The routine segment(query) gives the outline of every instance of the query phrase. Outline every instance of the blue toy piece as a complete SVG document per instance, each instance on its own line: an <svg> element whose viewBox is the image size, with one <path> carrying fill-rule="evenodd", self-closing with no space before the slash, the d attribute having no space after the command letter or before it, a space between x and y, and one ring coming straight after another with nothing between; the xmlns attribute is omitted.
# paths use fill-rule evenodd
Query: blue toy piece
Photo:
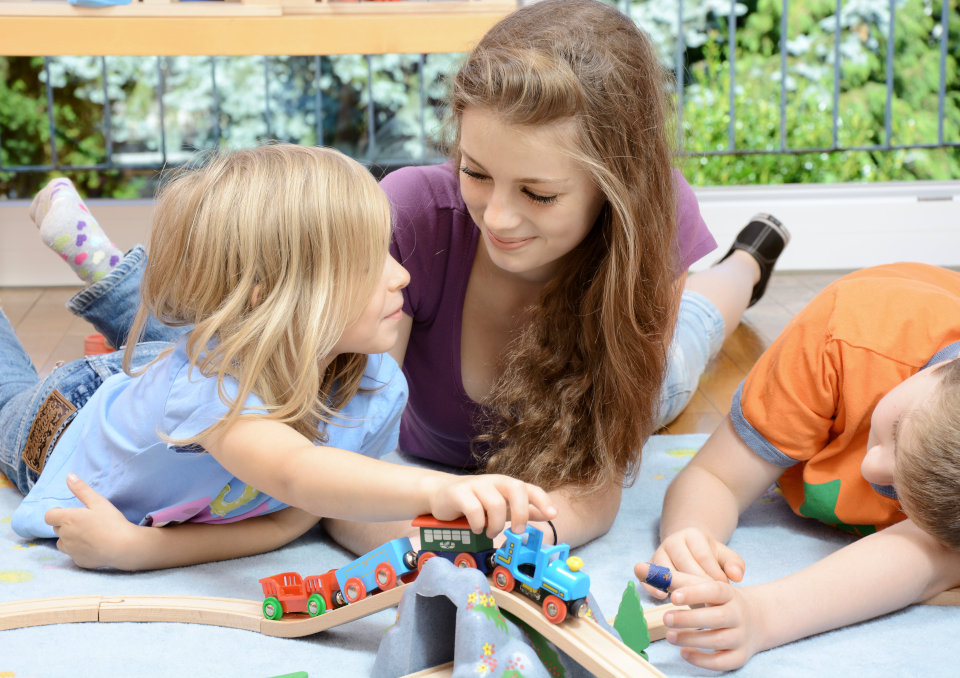
<svg viewBox="0 0 960 678"><path fill-rule="evenodd" d="M589 607L586 599L590 586L589 576L581 570L583 563L579 557L571 557L569 544L563 543L550 547L542 547L543 532L529 524L523 534L518 534L509 529L505 531L506 542L495 552L494 559L495 568L492 576L494 586L502 590L509 591L516 589L542 606L545 617L553 623L561 623L569 613L581 618L587 614Z"/></svg>
<svg viewBox="0 0 960 678"><path fill-rule="evenodd" d="M69 0L69 4L77 6L97 8L130 4L132 0Z"/></svg>
<svg viewBox="0 0 960 678"><path fill-rule="evenodd" d="M338 585L346 602L353 603L366 597L367 593L375 589L385 590L395 587L402 576L417 569L417 556L408 537L402 537L386 543L361 556L347 565L338 569L335 574Z"/></svg>

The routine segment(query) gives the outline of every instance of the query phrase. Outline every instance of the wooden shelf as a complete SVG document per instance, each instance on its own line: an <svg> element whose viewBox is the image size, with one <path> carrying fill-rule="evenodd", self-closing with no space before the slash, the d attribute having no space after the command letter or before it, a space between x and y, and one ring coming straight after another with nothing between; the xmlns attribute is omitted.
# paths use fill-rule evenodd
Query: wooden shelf
<svg viewBox="0 0 960 678"><path fill-rule="evenodd" d="M467 52L492 25L516 7L516 0L452 0L444 3L413 0L390 2L340 2L292 0L251 0L243 2L167 2L152 0L105 8L76 7L62 0L28 2L0 0L0 56L49 56L310 55Z"/></svg>

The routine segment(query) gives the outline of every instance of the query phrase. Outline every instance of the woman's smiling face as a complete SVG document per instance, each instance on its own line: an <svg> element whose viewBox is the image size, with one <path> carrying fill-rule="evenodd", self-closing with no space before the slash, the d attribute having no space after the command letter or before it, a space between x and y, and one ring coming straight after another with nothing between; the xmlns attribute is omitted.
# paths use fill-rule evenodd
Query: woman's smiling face
<svg viewBox="0 0 960 678"><path fill-rule="evenodd" d="M460 130L460 186L462 196L470 214L482 233L482 244L491 261L501 269L530 280L547 281L556 271L558 262L581 243L593 226L605 202L605 198L588 173L570 154L575 147L576 127L573 120L534 127L512 125L490 110L469 108L462 112Z"/></svg>

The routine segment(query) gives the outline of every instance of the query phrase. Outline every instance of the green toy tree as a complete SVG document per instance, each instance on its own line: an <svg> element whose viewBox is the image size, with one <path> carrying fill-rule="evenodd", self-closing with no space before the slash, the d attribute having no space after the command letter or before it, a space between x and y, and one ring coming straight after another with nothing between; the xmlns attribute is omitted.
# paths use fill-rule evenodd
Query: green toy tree
<svg viewBox="0 0 960 678"><path fill-rule="evenodd" d="M645 649L649 646L651 641L640 598L633 581L629 581L622 597L613 625L620 635L623 643L646 659L648 659Z"/></svg>

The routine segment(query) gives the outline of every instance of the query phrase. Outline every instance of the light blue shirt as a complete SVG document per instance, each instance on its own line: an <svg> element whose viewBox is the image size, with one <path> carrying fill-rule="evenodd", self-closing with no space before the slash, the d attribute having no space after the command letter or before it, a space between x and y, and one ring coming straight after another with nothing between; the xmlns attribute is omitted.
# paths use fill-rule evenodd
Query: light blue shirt
<svg viewBox="0 0 960 678"><path fill-rule="evenodd" d="M66 476L73 472L116 506L134 524L159 526L187 522L226 523L274 512L287 506L237 479L199 445L175 446L163 438L181 440L197 435L217 422L230 409L220 398L217 380L189 367L183 339L172 352L151 365L145 373L132 377L122 373L108 377L79 412L57 443L38 480L12 516L11 526L21 538L56 537L51 527L44 522L44 514L53 507L83 507L66 485ZM380 457L397 447L400 417L407 399L407 384L396 362L387 354L370 356L360 390L343 408L335 424L327 425L328 446L354 451L369 457ZM230 399L236 396L236 382L228 377L223 388ZM254 412L262 402L255 396L248 397L244 410Z"/></svg>

